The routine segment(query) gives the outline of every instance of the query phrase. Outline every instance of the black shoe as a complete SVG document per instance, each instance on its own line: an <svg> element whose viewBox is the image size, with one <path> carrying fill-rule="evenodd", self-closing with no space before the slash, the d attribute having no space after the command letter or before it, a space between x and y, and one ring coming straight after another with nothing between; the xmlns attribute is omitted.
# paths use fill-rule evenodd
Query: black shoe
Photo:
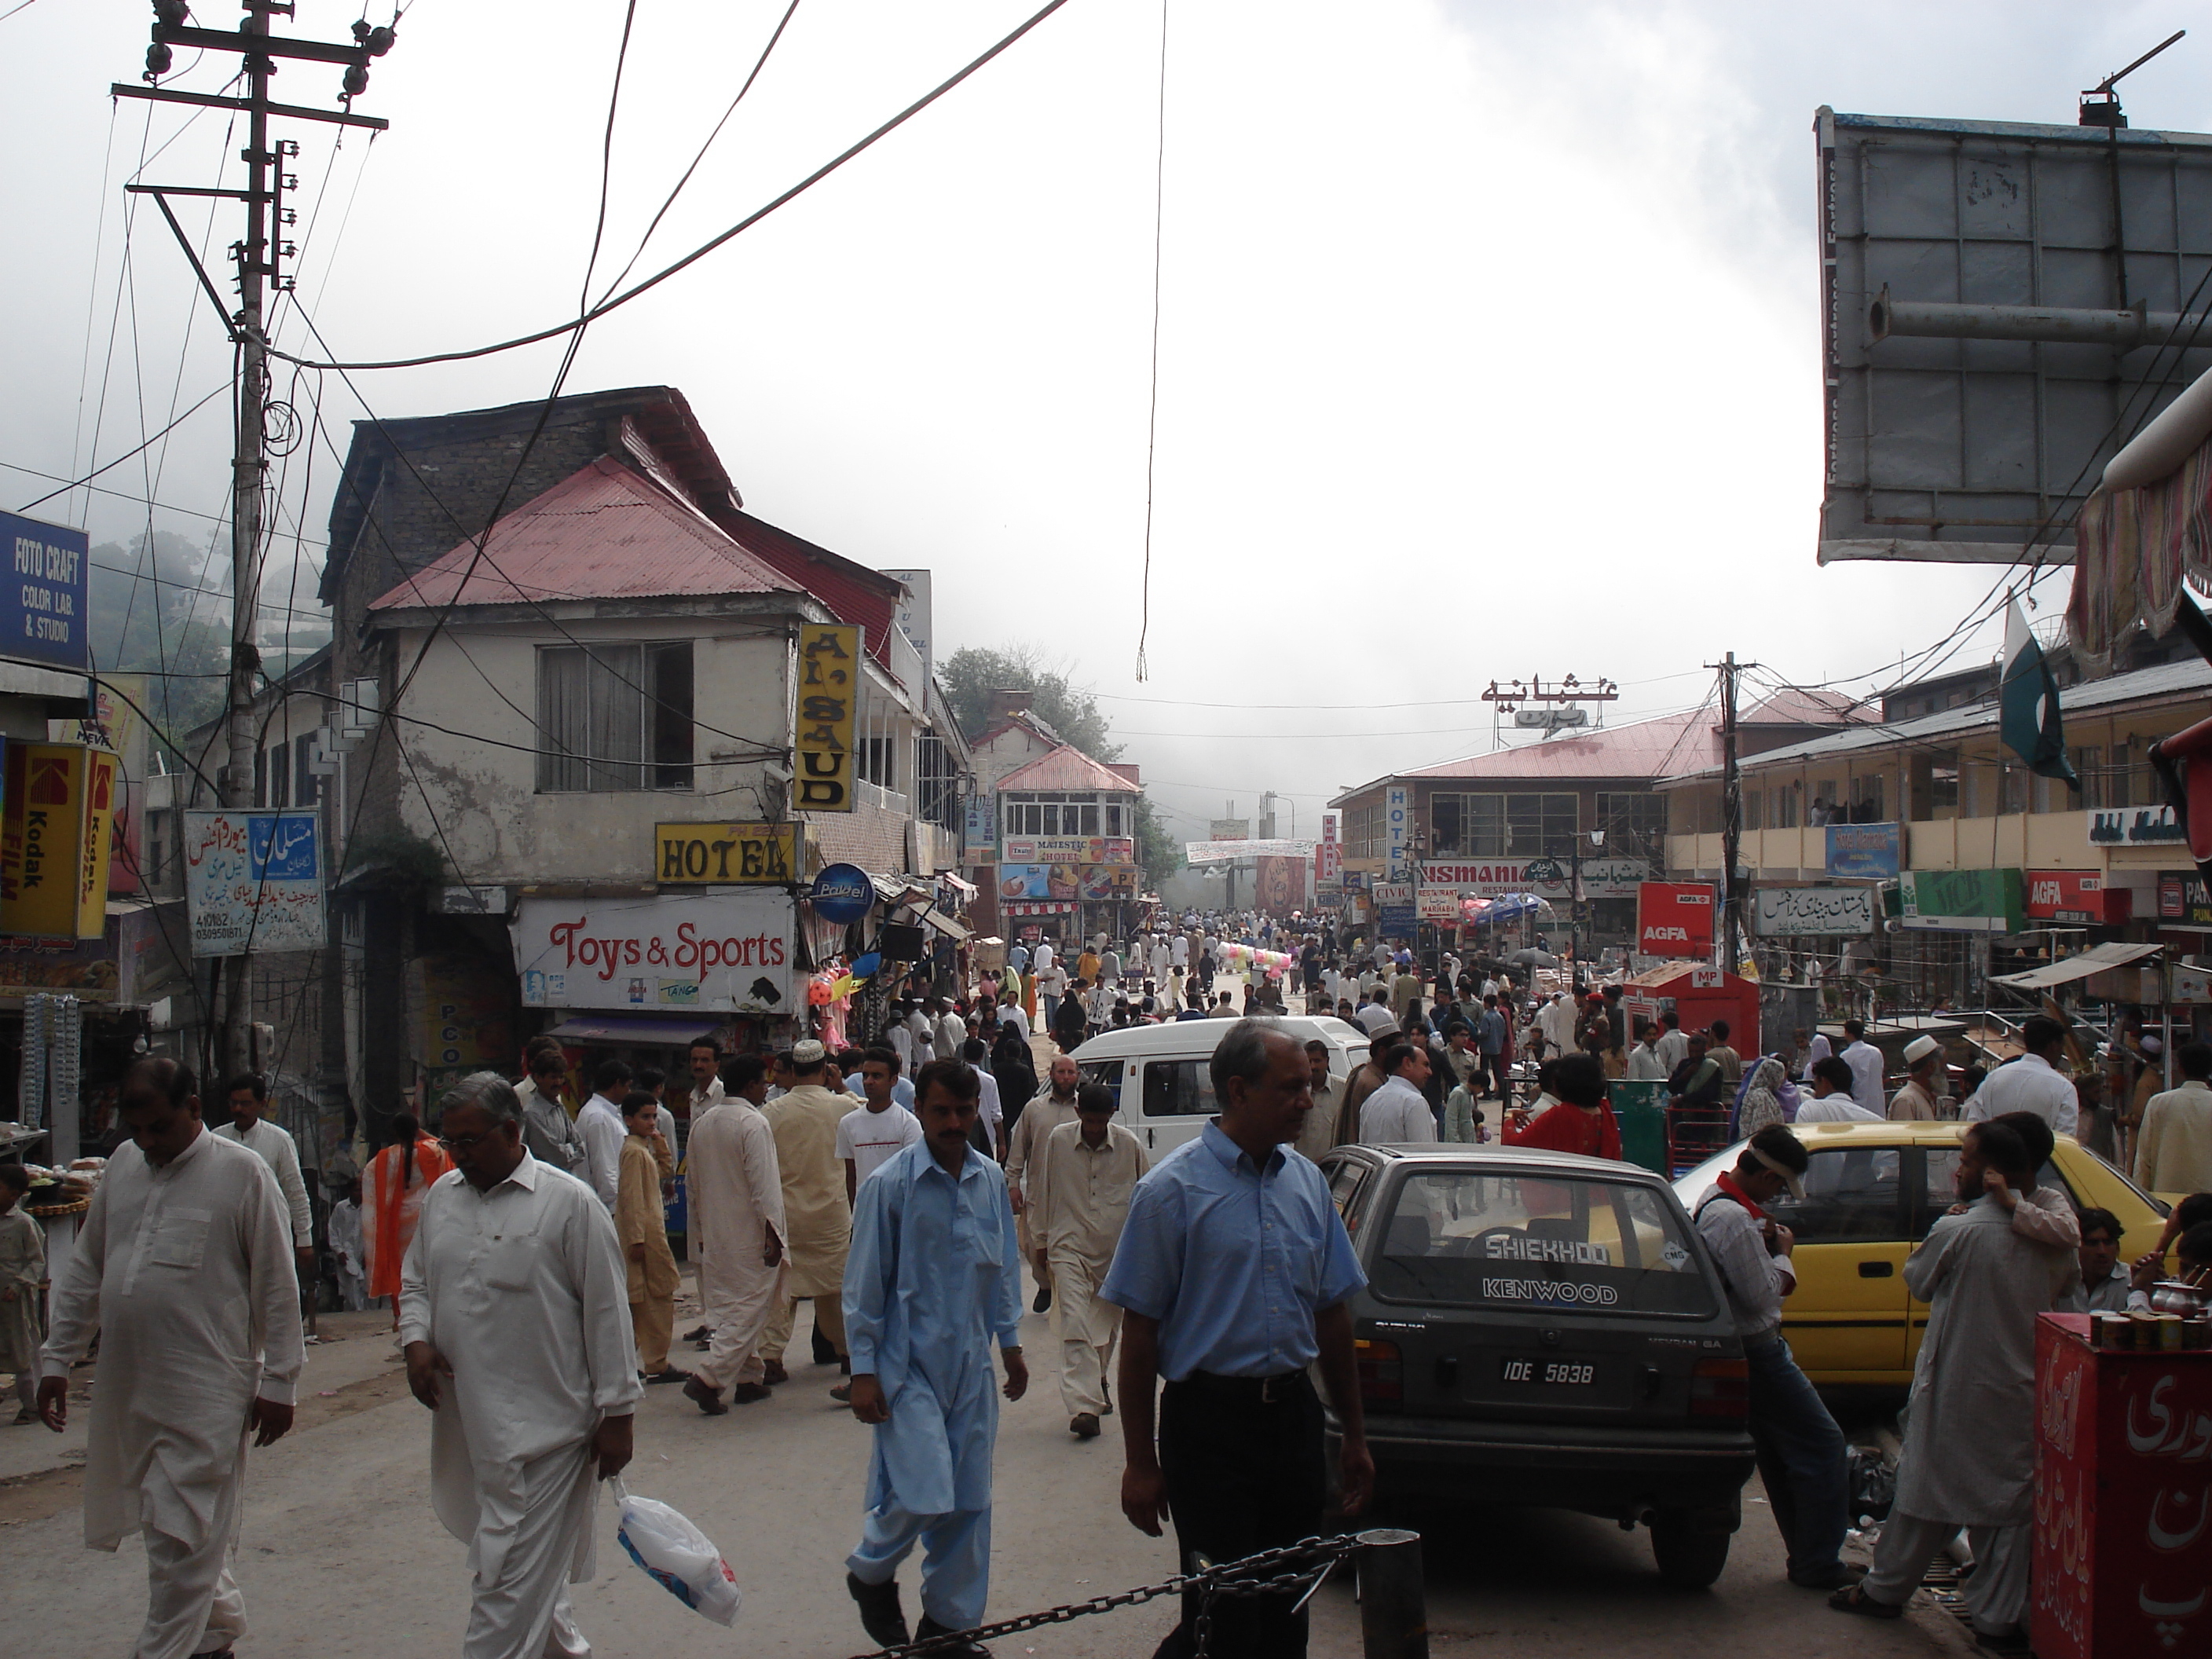
<svg viewBox="0 0 2212 1659"><path fill-rule="evenodd" d="M1038 1314L1044 1314L1049 1310L1052 1301L1052 1291L1048 1285L1041 1285L1037 1291L1032 1304L1032 1311Z"/></svg>
<svg viewBox="0 0 2212 1659"><path fill-rule="evenodd" d="M691 1342L704 1343L710 1341L713 1334L712 1328L703 1325L686 1334L682 1340Z"/></svg>
<svg viewBox="0 0 2212 1659"><path fill-rule="evenodd" d="M902 1610L898 1586L895 1578L879 1585L866 1584L848 1571L847 1580L848 1590L858 1606L864 1630L870 1638L884 1647L904 1646L912 1640Z"/></svg>
<svg viewBox="0 0 2212 1659"><path fill-rule="evenodd" d="M1079 1413L1072 1419L1069 1426L1071 1433L1081 1441L1097 1437L1102 1431L1099 1417L1088 1413Z"/></svg>
<svg viewBox="0 0 2212 1659"><path fill-rule="evenodd" d="M991 1659L990 1650L978 1644L970 1642L957 1644L933 1650L931 1659ZM922 1642L953 1633L951 1627L944 1626L925 1613L915 1631L914 1640Z"/></svg>
<svg viewBox="0 0 2212 1659"><path fill-rule="evenodd" d="M683 1389L684 1395L696 1403L702 1413L709 1416L726 1414L729 1407L720 1398L719 1391L709 1388L694 1376L685 1381Z"/></svg>
<svg viewBox="0 0 2212 1659"><path fill-rule="evenodd" d="M838 1361L839 1374L850 1376L851 1373L851 1367L848 1357L841 1357Z"/></svg>
<svg viewBox="0 0 2212 1659"><path fill-rule="evenodd" d="M835 1346L827 1338L817 1323L811 1333L811 1358L816 1364L835 1364L838 1358Z"/></svg>

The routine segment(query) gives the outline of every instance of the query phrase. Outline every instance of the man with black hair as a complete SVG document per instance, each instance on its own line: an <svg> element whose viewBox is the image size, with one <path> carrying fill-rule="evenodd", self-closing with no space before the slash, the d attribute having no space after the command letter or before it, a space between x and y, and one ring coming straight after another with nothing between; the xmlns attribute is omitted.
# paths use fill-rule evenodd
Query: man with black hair
<svg viewBox="0 0 2212 1659"><path fill-rule="evenodd" d="M2128 1271L2118 1263L2123 1231L2118 1218L2107 1210L2092 1207L2080 1212L2079 1280L2063 1304L2063 1310L2078 1313L2125 1312L2130 1286Z"/></svg>
<svg viewBox="0 0 2212 1659"><path fill-rule="evenodd" d="M1844 1020L1842 1030L1847 1043L1838 1057L1850 1068L1853 1080L1849 1091L1856 1104L1879 1120L1887 1108L1884 1085L1886 1061L1879 1048L1865 1040L1865 1026L1863 1021L1852 1018Z"/></svg>
<svg viewBox="0 0 2212 1659"><path fill-rule="evenodd" d="M1785 1127L1771 1123L1753 1133L1731 1171L1723 1172L1698 1205L1696 1225L1723 1277L1749 1368L1750 1427L1771 1513L1785 1542L1789 1582L1803 1588L1833 1589L1858 1577L1838 1555L1849 1522L1846 1449L1843 1432L1799 1368L1780 1333L1782 1303L1796 1288L1791 1231L1767 1216L1763 1206L1785 1194L1802 1201L1809 1153Z"/></svg>
<svg viewBox="0 0 2212 1659"><path fill-rule="evenodd" d="M562 1172L583 1178L587 1159L584 1147L562 1097L568 1065L560 1041L545 1033L530 1038L524 1054L526 1076L515 1091L524 1107L524 1142L534 1158Z"/></svg>
<svg viewBox="0 0 2212 1659"><path fill-rule="evenodd" d="M1559 1102L1532 1119L1525 1109L1512 1108L1501 1132L1504 1143L1621 1160L1624 1152L1618 1122L1610 1108L1603 1066L1593 1056L1584 1054L1565 1055L1549 1066L1550 1079Z"/></svg>
<svg viewBox="0 0 2212 1659"><path fill-rule="evenodd" d="M684 1392L708 1416L725 1414L728 1403L751 1404L769 1397L759 1344L770 1318L783 1299L785 1218L781 1179L774 1133L758 1109L766 1095L765 1066L758 1055L743 1054L723 1063L723 1098L694 1121L688 1152L688 1200L702 1309L709 1334L708 1358L696 1364Z"/></svg>
<svg viewBox="0 0 2212 1659"><path fill-rule="evenodd" d="M311 1205L305 1186L296 1146L290 1133L265 1117L268 1095L266 1079L258 1073L246 1073L232 1078L225 1087L233 1121L214 1133L258 1153L276 1177L289 1213L299 1275L303 1284L312 1285L317 1276Z"/></svg>
<svg viewBox="0 0 2212 1659"><path fill-rule="evenodd" d="M1809 1122L1881 1121L1881 1115L1860 1106L1851 1091L1855 1079L1850 1063L1838 1055L1815 1060L1811 1066L1812 1097L1801 1103L1796 1115L1797 1121Z"/></svg>
<svg viewBox="0 0 2212 1659"><path fill-rule="evenodd" d="M1395 1040L1382 1049L1380 1064L1387 1080L1362 1103L1358 1130L1359 1144L1382 1146L1433 1143L1437 1139L1437 1123L1423 1091L1432 1073L1425 1043Z"/></svg>
<svg viewBox="0 0 2212 1659"><path fill-rule="evenodd" d="M2150 1097L2137 1134L2134 1170L2136 1183L2148 1192L2193 1192L2212 1189L2212 1045L2193 1041L2180 1047L2176 1055L2184 1078L2179 1087Z"/></svg>
<svg viewBox="0 0 2212 1659"><path fill-rule="evenodd" d="M2057 1072L2054 1062L2063 1055L2067 1029L2057 1020L2037 1014L2022 1022L2021 1038L2025 1053L1996 1068L1962 1105L1961 1116L1969 1122L1984 1121L2012 1110L2030 1110L2044 1119L2057 1135L2075 1136L2079 1113L2078 1096L2071 1079Z"/></svg>
<svg viewBox="0 0 2212 1659"><path fill-rule="evenodd" d="M1965 1605L1979 1644L2002 1651L2027 1652L2021 1625L2028 1589L2035 1445L2034 1328L2037 1315L2052 1309L2078 1270L2071 1252L2039 1243L2015 1227L2013 1212L1997 1196L1997 1183L2024 1199L2036 1190L2035 1164L2021 1134L2010 1125L1984 1121L1966 1132L1954 1174L1954 1188L1967 1208L1941 1217L1905 1265L1906 1287L1931 1308L1915 1375L1893 1506L1865 1581L1837 1591L1831 1604L1841 1611L1883 1619L1899 1618L1933 1556L1963 1527L1968 1528L1978 1566L1965 1590Z"/></svg>
<svg viewBox="0 0 2212 1659"><path fill-rule="evenodd" d="M617 1057L602 1061L594 1073L594 1092L577 1114L575 1127L586 1154L585 1166L576 1173L596 1193L611 1217L618 1203L621 1151L628 1134L617 1101L626 1091L634 1074L628 1064Z"/></svg>

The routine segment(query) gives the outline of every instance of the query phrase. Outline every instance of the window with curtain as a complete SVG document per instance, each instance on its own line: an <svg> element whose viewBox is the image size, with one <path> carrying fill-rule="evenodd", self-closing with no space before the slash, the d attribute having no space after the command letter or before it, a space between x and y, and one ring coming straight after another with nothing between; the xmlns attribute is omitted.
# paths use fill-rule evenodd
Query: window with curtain
<svg viewBox="0 0 2212 1659"><path fill-rule="evenodd" d="M690 790L693 781L693 679L691 641L540 647L538 660L539 741L537 787L542 793L592 793L651 789Z"/></svg>

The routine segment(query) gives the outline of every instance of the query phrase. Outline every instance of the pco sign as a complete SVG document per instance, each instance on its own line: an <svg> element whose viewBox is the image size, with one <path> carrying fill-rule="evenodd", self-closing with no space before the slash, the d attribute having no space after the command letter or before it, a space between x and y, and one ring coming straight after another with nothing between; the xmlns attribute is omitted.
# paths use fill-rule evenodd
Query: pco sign
<svg viewBox="0 0 2212 1659"><path fill-rule="evenodd" d="M856 866L841 863L826 866L816 877L809 895L817 915L834 923L848 924L863 919L872 908L878 898L872 881L867 872Z"/></svg>

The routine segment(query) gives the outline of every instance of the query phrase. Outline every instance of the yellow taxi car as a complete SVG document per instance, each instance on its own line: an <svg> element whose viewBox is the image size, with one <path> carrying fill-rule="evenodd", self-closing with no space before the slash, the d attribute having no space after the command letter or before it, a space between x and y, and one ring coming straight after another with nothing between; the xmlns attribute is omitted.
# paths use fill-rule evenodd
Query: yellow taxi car
<svg viewBox="0 0 2212 1659"><path fill-rule="evenodd" d="M1815 1384L1909 1385L1929 1310L1905 1288L1902 1264L1939 1217L1955 1201L1953 1176L1966 1124L1955 1121L1802 1123L1791 1127L1811 1154L1802 1201L1784 1198L1765 1207L1796 1235L1796 1289L1784 1304L1783 1328L1798 1365ZM2156 1246L2166 1207L2069 1138L2061 1138L2038 1181L2063 1187L2076 1207L2110 1210L2124 1228L2120 1260L2127 1261ZM1693 1215L1698 1201L1740 1155L1741 1143L1717 1154L1674 1182L1677 1195Z"/></svg>

